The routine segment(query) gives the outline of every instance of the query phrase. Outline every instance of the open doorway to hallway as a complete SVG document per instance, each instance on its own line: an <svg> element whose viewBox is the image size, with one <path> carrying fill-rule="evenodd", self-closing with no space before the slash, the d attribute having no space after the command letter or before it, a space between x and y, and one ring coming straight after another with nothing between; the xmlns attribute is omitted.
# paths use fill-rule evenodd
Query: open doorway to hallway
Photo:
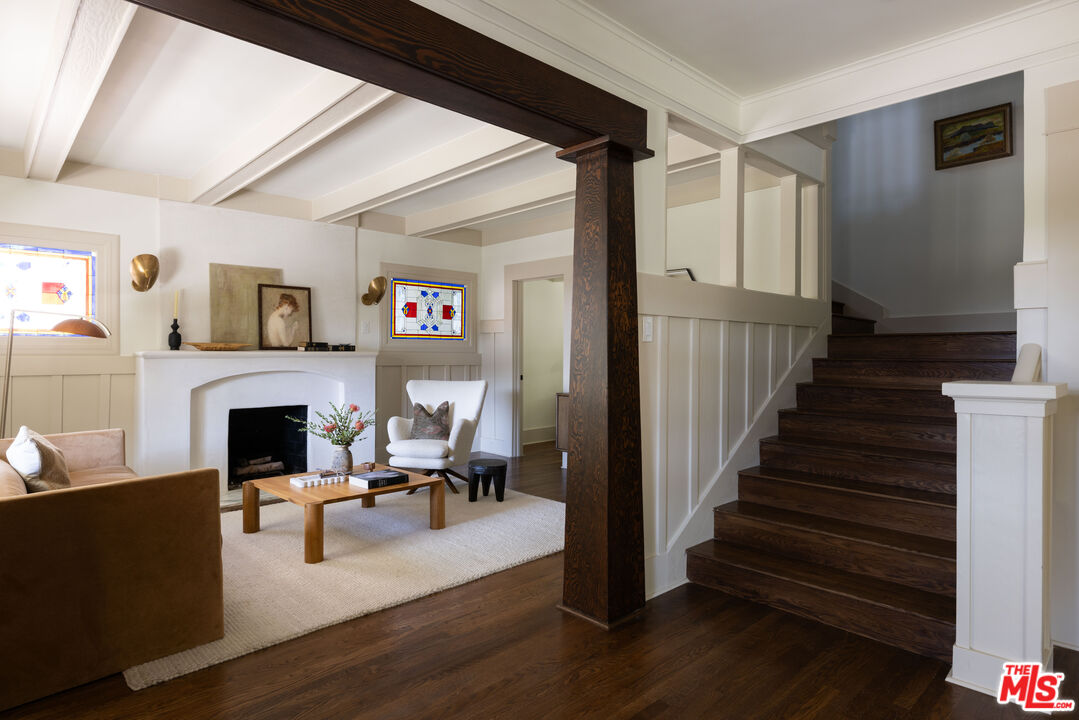
<svg viewBox="0 0 1079 720"><path fill-rule="evenodd" d="M568 390L568 364L566 360L565 283L562 275L551 277L525 280L517 283L519 321L516 325L518 346L517 389L519 411L515 416L520 444L519 455L527 445L554 442L556 434L556 395Z"/></svg>

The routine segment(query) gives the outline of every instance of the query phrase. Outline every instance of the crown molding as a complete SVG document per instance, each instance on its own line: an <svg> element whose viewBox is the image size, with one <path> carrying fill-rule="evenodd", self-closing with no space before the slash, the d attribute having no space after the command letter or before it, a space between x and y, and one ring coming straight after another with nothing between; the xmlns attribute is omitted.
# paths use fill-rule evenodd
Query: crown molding
<svg viewBox="0 0 1079 720"><path fill-rule="evenodd" d="M1079 53L1079 0L1046 0L1039 3L803 79L743 99L740 127L747 141L778 134L1029 68Z"/></svg>
<svg viewBox="0 0 1079 720"><path fill-rule="evenodd" d="M637 103L674 113L736 143L742 138L735 126L739 117L739 97L718 82L578 0L553 0L541 3L506 0L417 0L424 6L563 70Z"/></svg>
<svg viewBox="0 0 1079 720"><path fill-rule="evenodd" d="M662 109L737 143L746 143L1016 71L1079 54L1079 0L1048 0L762 92L742 97L693 66L677 58L581 0L552 0L540 3L523 0L420 0L421 4L598 85L655 109Z"/></svg>

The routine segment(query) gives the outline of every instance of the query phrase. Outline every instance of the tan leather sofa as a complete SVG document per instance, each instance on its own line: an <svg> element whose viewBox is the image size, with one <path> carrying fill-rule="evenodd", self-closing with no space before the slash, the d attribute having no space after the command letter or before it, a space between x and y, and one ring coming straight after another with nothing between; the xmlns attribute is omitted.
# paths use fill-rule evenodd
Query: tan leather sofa
<svg viewBox="0 0 1079 720"><path fill-rule="evenodd" d="M202 469L141 478L125 465L123 430L106 430L45 436L65 453L73 487L26 495L23 481L5 460L10 439L0 440L0 602L0 710L10 707L223 637L223 599L218 470Z"/></svg>

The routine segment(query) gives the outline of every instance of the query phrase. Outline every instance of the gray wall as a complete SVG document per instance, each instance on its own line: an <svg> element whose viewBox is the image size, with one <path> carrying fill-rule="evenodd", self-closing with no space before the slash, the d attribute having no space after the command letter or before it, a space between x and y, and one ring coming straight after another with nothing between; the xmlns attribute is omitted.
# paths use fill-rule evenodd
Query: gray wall
<svg viewBox="0 0 1079 720"><path fill-rule="evenodd" d="M833 152L833 280L882 305L890 316L900 317L1012 312L1012 266L1021 260L1023 223L1022 74L1014 74L841 119ZM940 171L934 170L933 129L934 120L1007 102L1013 103L1013 138L1014 156Z"/></svg>

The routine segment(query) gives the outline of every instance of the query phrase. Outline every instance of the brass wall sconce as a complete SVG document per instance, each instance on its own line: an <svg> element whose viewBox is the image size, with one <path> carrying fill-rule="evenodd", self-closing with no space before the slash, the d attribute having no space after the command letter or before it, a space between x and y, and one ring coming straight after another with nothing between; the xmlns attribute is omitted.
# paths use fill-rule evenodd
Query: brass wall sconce
<svg viewBox="0 0 1079 720"><path fill-rule="evenodd" d="M378 276L373 278L368 288L368 292L362 296L361 300L364 305L377 305L381 300L385 294L387 283L387 278L383 276Z"/></svg>
<svg viewBox="0 0 1079 720"><path fill-rule="evenodd" d="M136 256L131 260L129 268L132 279L132 287L139 292L145 292L152 288L158 277L160 266L158 258L152 254L141 254Z"/></svg>

